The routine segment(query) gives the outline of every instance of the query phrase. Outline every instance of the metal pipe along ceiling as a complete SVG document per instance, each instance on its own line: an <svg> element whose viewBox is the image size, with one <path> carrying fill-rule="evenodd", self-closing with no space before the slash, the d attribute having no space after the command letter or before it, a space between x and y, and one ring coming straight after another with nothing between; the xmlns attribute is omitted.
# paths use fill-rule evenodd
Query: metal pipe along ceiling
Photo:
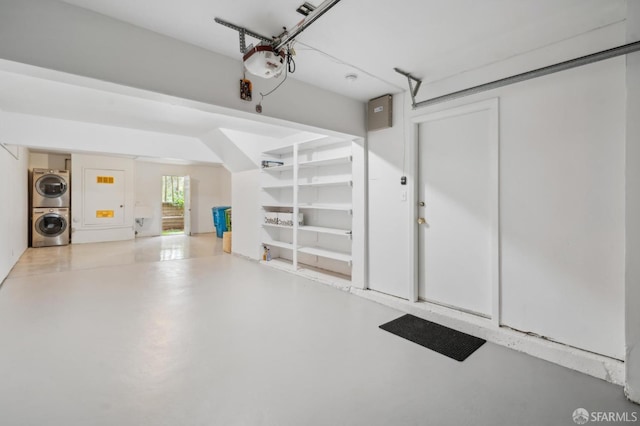
<svg viewBox="0 0 640 426"><path fill-rule="evenodd" d="M555 64L501 79L444 95L418 102L413 102L413 109L430 106L435 104L452 100L517 83L585 65L627 54L640 51L640 41L636 41L631 43L577 58Z"/></svg>

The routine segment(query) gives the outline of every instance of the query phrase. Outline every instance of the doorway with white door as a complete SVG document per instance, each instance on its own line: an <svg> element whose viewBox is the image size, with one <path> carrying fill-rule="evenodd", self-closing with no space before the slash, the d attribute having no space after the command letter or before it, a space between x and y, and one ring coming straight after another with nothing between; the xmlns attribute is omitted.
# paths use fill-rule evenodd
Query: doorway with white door
<svg viewBox="0 0 640 426"><path fill-rule="evenodd" d="M417 117L414 121L417 137L418 168L417 179L417 215L415 227L417 234L417 280L415 294L417 299L483 317L499 323L500 290L499 245L499 175L498 100L494 99Z"/></svg>
<svg viewBox="0 0 640 426"><path fill-rule="evenodd" d="M176 176L166 175L162 177L162 235L174 235L178 234L191 235L191 215L190 176Z"/></svg>

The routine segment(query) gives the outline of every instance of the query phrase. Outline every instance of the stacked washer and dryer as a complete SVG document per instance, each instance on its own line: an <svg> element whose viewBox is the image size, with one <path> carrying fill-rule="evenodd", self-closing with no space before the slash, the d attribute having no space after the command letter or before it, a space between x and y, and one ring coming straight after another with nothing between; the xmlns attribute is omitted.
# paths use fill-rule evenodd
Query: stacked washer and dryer
<svg viewBox="0 0 640 426"><path fill-rule="evenodd" d="M32 170L32 214L31 247L41 247L69 245L69 238L70 197L69 178L69 171L65 170L36 169Z"/></svg>

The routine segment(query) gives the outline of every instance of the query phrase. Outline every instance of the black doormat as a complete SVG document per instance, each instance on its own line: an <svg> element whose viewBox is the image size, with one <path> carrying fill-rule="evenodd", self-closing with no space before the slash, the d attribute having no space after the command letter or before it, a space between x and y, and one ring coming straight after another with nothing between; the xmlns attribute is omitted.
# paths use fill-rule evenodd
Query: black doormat
<svg viewBox="0 0 640 426"><path fill-rule="evenodd" d="M438 324L407 314L399 318L379 326L379 328L399 336L449 357L459 361L463 361L486 342L486 340L466 334Z"/></svg>

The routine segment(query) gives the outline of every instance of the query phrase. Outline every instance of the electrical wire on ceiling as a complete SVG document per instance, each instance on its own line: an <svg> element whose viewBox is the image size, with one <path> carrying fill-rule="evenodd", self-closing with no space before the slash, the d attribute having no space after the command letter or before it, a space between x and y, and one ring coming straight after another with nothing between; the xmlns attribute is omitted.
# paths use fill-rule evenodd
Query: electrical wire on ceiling
<svg viewBox="0 0 640 426"><path fill-rule="evenodd" d="M315 52L324 56L329 59L334 63L350 67L359 72L383 83L391 86L396 88L400 91L404 91L405 89L395 84L385 80L369 72L350 63L344 61L319 49L304 43L296 40L296 45L298 44L305 47L305 48L297 50Z"/></svg>
<svg viewBox="0 0 640 426"><path fill-rule="evenodd" d="M263 99L267 96L268 96L277 90L287 79L289 73L288 72L288 68L285 68L285 76L283 80L274 88L270 91L265 94L264 94L261 92L260 91L261 99L260 103L262 102L262 98Z"/></svg>
<svg viewBox="0 0 640 426"><path fill-rule="evenodd" d="M262 111L262 102L264 98L268 96L274 92L281 87L283 83L287 80L289 73L294 73L296 68L295 62L293 58L292 50L292 45L287 46L286 59L286 63L284 69L285 75L282 81L275 86L274 88L265 94L259 92L261 98L259 102L256 106L256 111L261 114Z"/></svg>
<svg viewBox="0 0 640 426"><path fill-rule="evenodd" d="M291 46L287 49L286 58L286 68L289 73L295 73L296 67L295 61L293 58L294 54L290 53L294 50L293 49Z"/></svg>

